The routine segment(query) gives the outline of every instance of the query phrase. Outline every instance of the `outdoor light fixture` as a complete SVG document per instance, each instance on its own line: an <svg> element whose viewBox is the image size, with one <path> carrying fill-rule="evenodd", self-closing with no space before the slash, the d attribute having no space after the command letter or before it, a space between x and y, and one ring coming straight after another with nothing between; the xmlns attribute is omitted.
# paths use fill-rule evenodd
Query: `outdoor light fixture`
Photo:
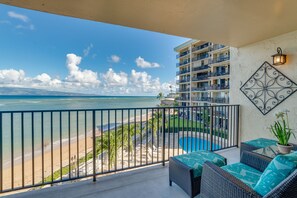
<svg viewBox="0 0 297 198"><path fill-rule="evenodd" d="M273 59L273 65L278 66L278 65L282 65L286 63L286 55L284 54L282 54L282 50L279 46L277 49L277 54L272 55Z"/></svg>

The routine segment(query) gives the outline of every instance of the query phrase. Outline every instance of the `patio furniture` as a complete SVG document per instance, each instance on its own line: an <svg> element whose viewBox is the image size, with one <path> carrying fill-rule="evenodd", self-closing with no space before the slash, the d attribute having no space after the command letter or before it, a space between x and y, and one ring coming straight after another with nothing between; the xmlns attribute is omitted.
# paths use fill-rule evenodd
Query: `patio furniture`
<svg viewBox="0 0 297 198"><path fill-rule="evenodd" d="M251 140L249 141L241 142L240 151L240 155L242 155L243 151L252 151L258 149L267 147L272 145L276 145L277 141L275 140L268 139L264 138L259 138L257 139Z"/></svg>
<svg viewBox="0 0 297 198"><path fill-rule="evenodd" d="M263 138L259 138L257 139L256 139L244 142L241 142L240 151L240 155L242 155L243 151L251 151L276 145L277 141L275 140ZM293 150L297 150L297 145L295 144L292 145L294 146Z"/></svg>
<svg viewBox="0 0 297 198"><path fill-rule="evenodd" d="M220 167L208 162L205 162L203 169L201 180L201 192L199 196L201 198L258 198L262 197L267 198L292 198L297 196L297 152L285 155L279 155L273 159L256 153L244 151L241 157L240 163L233 164Z"/></svg>
<svg viewBox="0 0 297 198"><path fill-rule="evenodd" d="M201 176L203 164L207 161L211 163L215 164L219 167L227 164L226 159L220 155L209 151L199 151L172 157L169 160L169 185L172 186L172 181L179 186L191 197L196 196L200 191L200 186Z"/></svg>

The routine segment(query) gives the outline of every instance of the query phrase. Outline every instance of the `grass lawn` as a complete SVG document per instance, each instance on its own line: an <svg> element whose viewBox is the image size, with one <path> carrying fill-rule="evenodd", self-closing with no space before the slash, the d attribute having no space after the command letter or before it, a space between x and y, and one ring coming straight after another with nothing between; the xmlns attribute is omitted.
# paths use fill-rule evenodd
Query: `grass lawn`
<svg viewBox="0 0 297 198"><path fill-rule="evenodd" d="M189 131L206 133L210 133L210 131L209 126L205 125L203 122L197 121L187 120L189 119L178 118L178 116L171 116L171 117L168 124L167 125L167 130L166 130L167 132L169 127L171 132L174 131L176 132L184 130L185 131ZM213 131L214 135L221 137L226 138L228 137L227 132L227 130L215 128L213 128Z"/></svg>

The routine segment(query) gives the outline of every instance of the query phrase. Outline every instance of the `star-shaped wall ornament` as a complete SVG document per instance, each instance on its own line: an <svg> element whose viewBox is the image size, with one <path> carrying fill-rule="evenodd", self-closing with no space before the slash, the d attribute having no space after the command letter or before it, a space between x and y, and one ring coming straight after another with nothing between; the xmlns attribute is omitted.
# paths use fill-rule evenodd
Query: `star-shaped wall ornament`
<svg viewBox="0 0 297 198"><path fill-rule="evenodd" d="M260 67L244 84L240 89L251 102L260 110L263 115L265 115L290 96L297 91L297 84L287 77L282 73L272 66L272 65L265 61Z"/></svg>

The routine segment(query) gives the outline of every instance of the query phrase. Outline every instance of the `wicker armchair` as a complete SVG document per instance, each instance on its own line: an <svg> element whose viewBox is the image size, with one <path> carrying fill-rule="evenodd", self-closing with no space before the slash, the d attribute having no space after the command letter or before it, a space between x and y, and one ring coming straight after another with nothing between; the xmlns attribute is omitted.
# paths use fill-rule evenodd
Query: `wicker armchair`
<svg viewBox="0 0 297 198"><path fill-rule="evenodd" d="M201 182L201 192L199 196L201 198L259 198L263 196L261 196L251 188L235 177L229 173L218 167L213 164L206 162L203 167ZM265 198L290 198L297 197L297 169L292 174L283 181L265 196ZM241 162L258 170L262 173L272 159L253 153L249 152L243 152Z"/></svg>

